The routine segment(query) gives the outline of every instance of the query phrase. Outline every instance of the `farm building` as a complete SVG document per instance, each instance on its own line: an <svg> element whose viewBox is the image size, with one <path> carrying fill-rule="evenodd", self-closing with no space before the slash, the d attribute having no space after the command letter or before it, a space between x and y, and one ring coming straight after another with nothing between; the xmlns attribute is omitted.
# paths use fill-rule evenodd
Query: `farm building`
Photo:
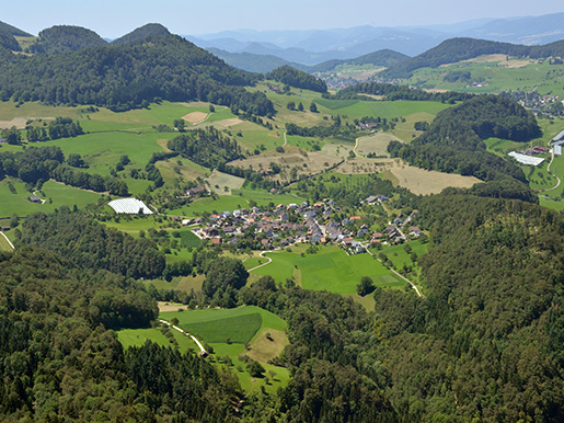
<svg viewBox="0 0 564 423"><path fill-rule="evenodd" d="M552 139L552 143L554 143L560 141L564 141L564 130L563 130Z"/></svg>
<svg viewBox="0 0 564 423"><path fill-rule="evenodd" d="M33 202L34 203L42 203L42 201L40 197L34 194L29 197L29 201Z"/></svg>
<svg viewBox="0 0 564 423"><path fill-rule="evenodd" d="M139 214L152 215L153 213L143 202L137 199L133 198L125 198L123 199L113 200L108 204L116 213L121 214Z"/></svg>
<svg viewBox="0 0 564 423"><path fill-rule="evenodd" d="M542 158L534 157L527 155L522 154L515 152L511 152L507 154L514 158L520 163L526 165L538 166L540 164L546 159Z"/></svg>

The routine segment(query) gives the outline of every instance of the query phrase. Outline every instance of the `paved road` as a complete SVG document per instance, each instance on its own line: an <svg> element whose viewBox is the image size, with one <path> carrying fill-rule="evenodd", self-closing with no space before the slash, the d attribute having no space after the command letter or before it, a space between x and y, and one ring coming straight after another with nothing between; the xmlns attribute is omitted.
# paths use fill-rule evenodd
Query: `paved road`
<svg viewBox="0 0 564 423"><path fill-rule="evenodd" d="M189 337L196 343L200 350L202 352L208 354L203 346L194 336L189 333L165 320L161 319L158 319L158 321L169 326L178 331Z"/></svg>

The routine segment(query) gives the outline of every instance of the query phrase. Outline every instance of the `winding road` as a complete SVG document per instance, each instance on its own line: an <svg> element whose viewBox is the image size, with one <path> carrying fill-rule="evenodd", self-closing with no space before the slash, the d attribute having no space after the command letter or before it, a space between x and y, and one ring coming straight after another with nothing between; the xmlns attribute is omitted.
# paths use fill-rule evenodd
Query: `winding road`
<svg viewBox="0 0 564 423"><path fill-rule="evenodd" d="M546 190L545 190L541 192L545 192L553 190L559 187L561 183L561 182L560 178L550 171L550 168L554 160L554 146L551 151L551 160L548 165L547 168L547 172L555 178L556 178L557 182L558 183L554 186Z"/></svg>
<svg viewBox="0 0 564 423"><path fill-rule="evenodd" d="M208 354L207 353L207 352L199 340L189 333L165 320L161 319L156 319L160 322L166 325L171 327L176 330L191 338L197 345L202 353Z"/></svg>

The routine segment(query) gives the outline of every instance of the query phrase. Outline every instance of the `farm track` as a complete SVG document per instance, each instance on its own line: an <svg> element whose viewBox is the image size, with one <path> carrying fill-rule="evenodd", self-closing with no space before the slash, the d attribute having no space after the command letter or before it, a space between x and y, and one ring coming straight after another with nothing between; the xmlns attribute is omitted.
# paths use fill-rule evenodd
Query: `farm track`
<svg viewBox="0 0 564 423"><path fill-rule="evenodd" d="M197 338L189 333L167 321L162 319L158 319L158 321L168 326L169 326L185 335L190 337L197 345L199 348L201 352L207 354L207 352L203 346Z"/></svg>
<svg viewBox="0 0 564 423"><path fill-rule="evenodd" d="M557 182L556 185L548 189L541 191L541 193L542 193L553 190L559 187L561 183L561 182L560 178L550 171L550 168L554 160L554 148L552 149L551 160L547 167L547 172L555 178L556 178Z"/></svg>
<svg viewBox="0 0 564 423"><path fill-rule="evenodd" d="M389 270L402 279L409 283L419 297L424 299L425 297L419 290L417 286L411 281L390 267ZM383 262L375 255L371 252L364 245L364 247L369 254L377 260L383 265L385 266Z"/></svg>
<svg viewBox="0 0 564 423"><path fill-rule="evenodd" d="M16 249L15 248L14 246L8 237L7 237L3 231L0 231L0 234L4 237L6 241L12 249L12 251Z"/></svg>

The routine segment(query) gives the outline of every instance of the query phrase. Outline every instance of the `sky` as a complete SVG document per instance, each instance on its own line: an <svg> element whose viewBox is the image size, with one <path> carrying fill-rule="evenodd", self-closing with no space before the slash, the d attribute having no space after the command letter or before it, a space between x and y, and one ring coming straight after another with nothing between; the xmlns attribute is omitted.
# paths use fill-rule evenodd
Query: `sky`
<svg viewBox="0 0 564 423"><path fill-rule="evenodd" d="M309 0L157 0L26 0L24 4L13 0L1 0L3 4L0 21L10 24L35 35L41 30L54 25L76 25L88 28L107 38L117 38L146 23L161 23L174 33L182 35L198 35L238 29L271 30L298 30L344 28L365 25L393 27L402 26L419 26L455 23L484 18L507 18L521 16L540 16L546 14L564 12L564 6L560 0L475 0L471 1L449 0Z"/></svg>

